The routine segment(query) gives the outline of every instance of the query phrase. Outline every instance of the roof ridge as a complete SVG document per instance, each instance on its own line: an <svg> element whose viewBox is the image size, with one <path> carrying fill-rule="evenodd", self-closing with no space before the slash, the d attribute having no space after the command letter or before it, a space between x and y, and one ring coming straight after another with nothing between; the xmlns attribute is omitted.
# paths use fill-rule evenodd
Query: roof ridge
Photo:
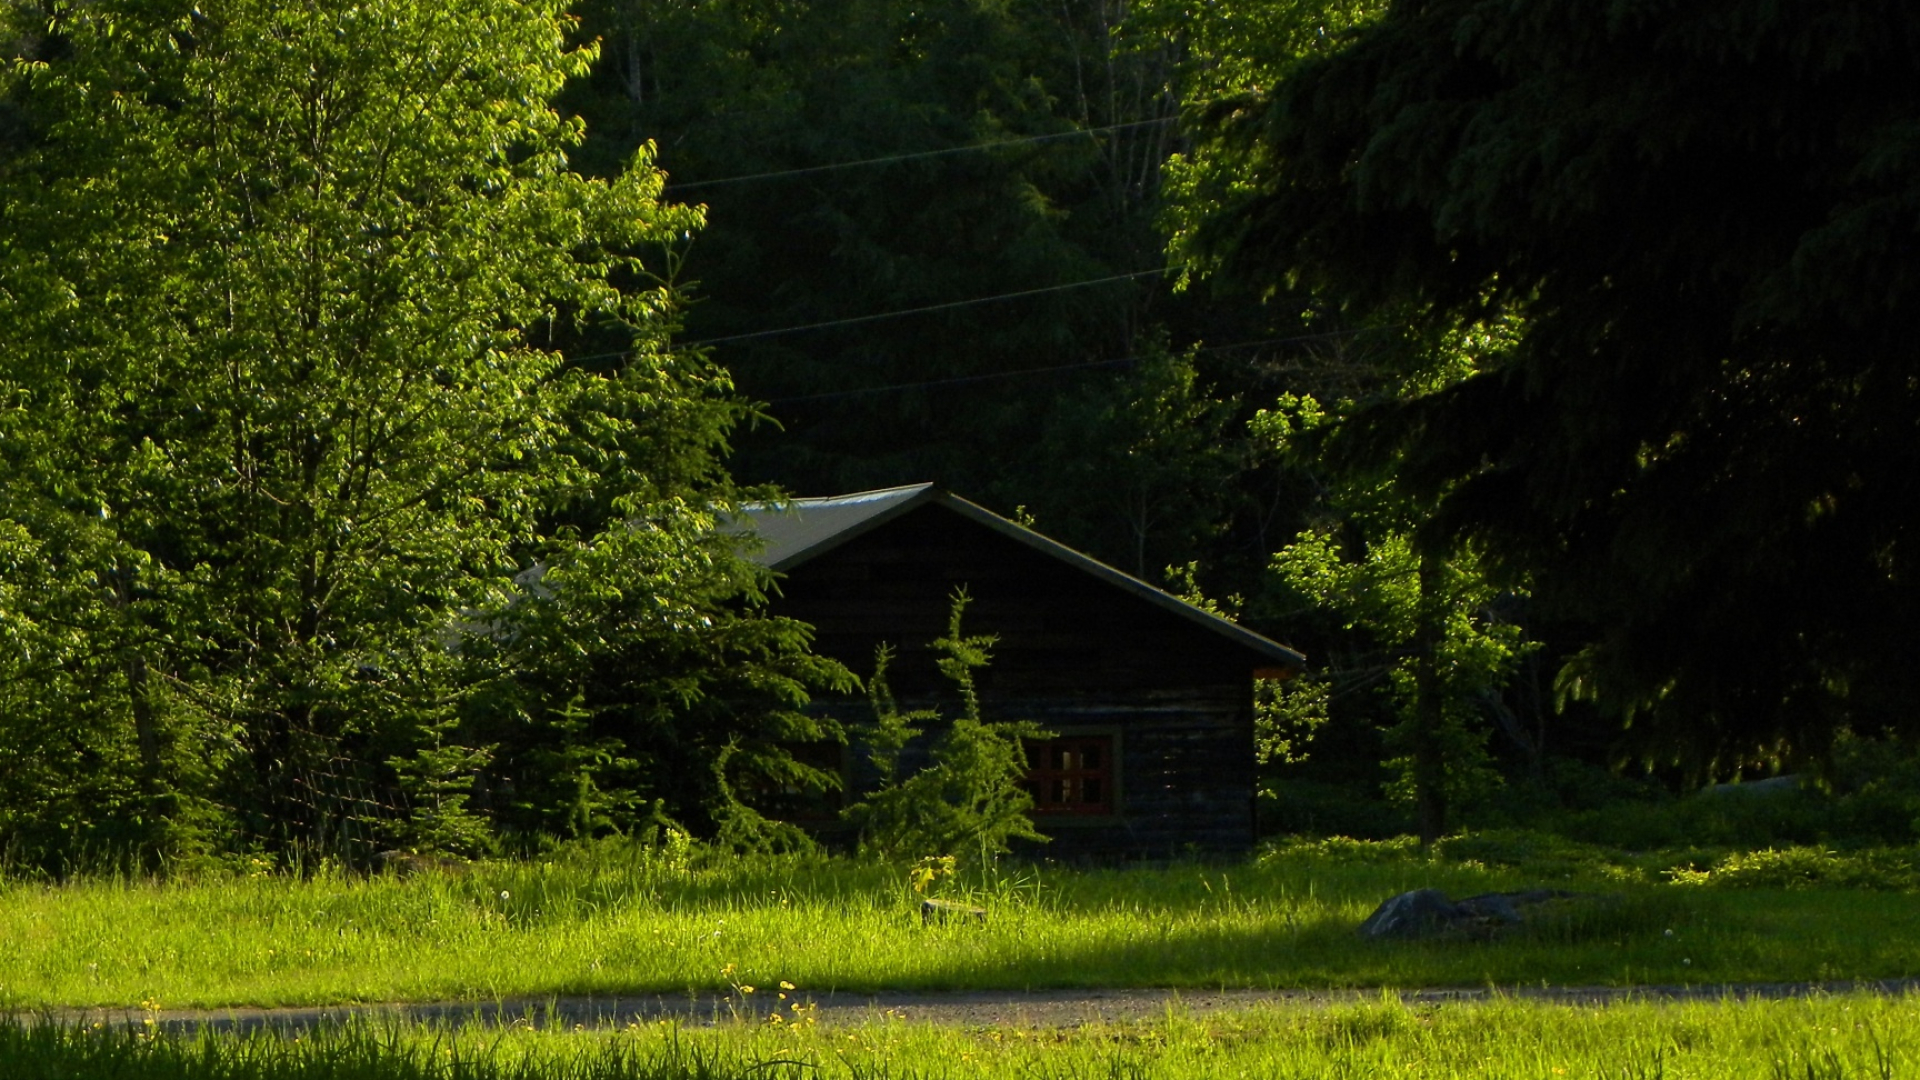
<svg viewBox="0 0 1920 1080"><path fill-rule="evenodd" d="M1261 653L1286 670L1304 667L1305 656L1216 612L1212 612L1034 530L927 482L835 496L796 499L784 504L763 504L747 507L750 527L770 542L755 558L769 569L783 573L883 525L914 508L934 502L978 524L1102 580L1141 599Z"/></svg>
<svg viewBox="0 0 1920 1080"><path fill-rule="evenodd" d="M795 507L840 504L850 504L934 488L933 482L917 483L865 490L838 495L798 497L786 500L786 504ZM772 508L782 504L756 503L751 505Z"/></svg>

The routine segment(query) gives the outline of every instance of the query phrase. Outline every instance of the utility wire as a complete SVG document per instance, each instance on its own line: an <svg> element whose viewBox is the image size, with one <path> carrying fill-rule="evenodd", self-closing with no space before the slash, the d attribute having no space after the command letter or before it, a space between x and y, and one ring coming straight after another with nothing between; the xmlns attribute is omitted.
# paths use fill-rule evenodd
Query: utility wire
<svg viewBox="0 0 1920 1080"><path fill-rule="evenodd" d="M1164 274L1180 267L1164 267L994 295L800 325L702 339L681 343L680 348L694 348L742 341L799 332L840 327L990 303Z"/></svg>
<svg viewBox="0 0 1920 1080"><path fill-rule="evenodd" d="M822 393L775 399L768 402L769 407L841 399L907 390L945 387L1063 372L1133 365L1145 360L1146 356L1136 355L1122 358L1015 370L1010 371ZM1354 336L1380 329L1375 326L1348 330L1254 340L1202 347L1191 351L1198 353L1212 353L1271 345L1289 344Z"/></svg>
<svg viewBox="0 0 1920 1080"><path fill-rule="evenodd" d="M665 184L663 193L757 181L761 180L834 171L853 168L918 160L1060 140L1140 128L1163 126L1174 122L1174 117L1138 121L1043 135L1014 138L964 146L886 156L845 162L713 179Z"/></svg>
<svg viewBox="0 0 1920 1080"><path fill-rule="evenodd" d="M1003 300L1020 300L1021 296L1042 296L1051 292L1065 292L1071 288L1086 288L1091 284L1109 284L1176 271L1182 267L1162 267L1148 271L1136 271L1063 284L1044 284L1038 288L1021 288L1020 292L1001 292L995 296L974 296L968 300L949 300L943 304L928 304L924 307L903 307L897 311L877 311L871 315L850 315L844 319L829 319L824 323L802 323L796 327L774 327L770 329L681 342L670 347L666 352L683 352L704 347L808 331L825 331L831 327L851 327L860 323L876 323L882 319L899 319L908 315L923 315L929 311L951 311L956 307L971 307L977 304L997 304ZM587 356L569 356L565 358L578 363L637 354L636 347L612 352L596 352Z"/></svg>
<svg viewBox="0 0 1920 1080"><path fill-rule="evenodd" d="M1023 291L843 319L684 342L673 346L667 351L676 352L704 346L824 328L855 324L1059 291L1158 274L1166 270L1151 270ZM779 405L1007 378L1061 371L1126 365L1138 362L1144 357L1131 357L921 382L897 384L776 399L768 404ZM1194 349L1195 353L1210 353L1271 345L1289 344L1354 336L1382 329L1376 326L1355 329L1243 341ZM629 349L566 358L571 362L580 363L631 356L641 350Z"/></svg>
<svg viewBox="0 0 1920 1080"><path fill-rule="evenodd" d="M1182 267L1165 267L1007 293L947 302L919 307L737 334L680 342L671 346L669 352L679 352L701 347L820 329L839 327L1015 299L1164 274ZM631 356L643 350L627 349L567 358L570 362L580 363Z"/></svg>
<svg viewBox="0 0 1920 1080"><path fill-rule="evenodd" d="M815 394L771 400L767 405L774 406L838 399L914 389L951 386L1029 376L1064 371L1132 365L1138 362L1142 357L1127 357L1118 359L1052 366L970 376Z"/></svg>

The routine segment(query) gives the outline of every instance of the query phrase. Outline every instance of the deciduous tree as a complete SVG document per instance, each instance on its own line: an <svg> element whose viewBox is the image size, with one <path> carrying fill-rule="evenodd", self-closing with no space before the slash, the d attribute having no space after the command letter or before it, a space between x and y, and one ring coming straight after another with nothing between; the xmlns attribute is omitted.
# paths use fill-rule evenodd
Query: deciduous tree
<svg viewBox="0 0 1920 1080"><path fill-rule="evenodd" d="M499 631L526 568L595 566L632 602L618 613L655 631L724 597L700 589L738 585L738 575L686 572L734 555L699 540L732 495L717 456L741 408L722 372L667 343L676 298L643 255L699 226L697 211L665 204L646 147L594 180L567 170L584 129L549 105L567 80L587 73L595 48L571 45L563 5L547 0L272 2L261 0L51 2L8 9L37 31L5 75L17 146L0 168L0 514L33 573L8 576L5 621L33 643L7 658L13 672L60 671L26 713L87 752L134 758L148 816L177 817L182 793L224 808L247 838L336 849L365 814L395 813L392 783L403 778L444 817L433 829L463 837L464 794L489 749L459 732L461 702L485 677L468 642ZM636 519L677 538L646 560L605 555ZM616 354L570 362L562 347L590 336Z"/></svg>

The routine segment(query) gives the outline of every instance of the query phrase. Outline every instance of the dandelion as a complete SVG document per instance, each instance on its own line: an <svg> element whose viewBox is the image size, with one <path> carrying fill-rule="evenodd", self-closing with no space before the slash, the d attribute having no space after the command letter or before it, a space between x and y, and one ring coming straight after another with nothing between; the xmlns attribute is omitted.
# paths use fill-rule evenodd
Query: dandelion
<svg viewBox="0 0 1920 1080"><path fill-rule="evenodd" d="M782 979L779 984L781 990L790 991L796 989L795 985L790 982Z"/></svg>
<svg viewBox="0 0 1920 1080"><path fill-rule="evenodd" d="M510 899L510 893L506 890L502 890L499 894L499 898L503 901Z"/></svg>
<svg viewBox="0 0 1920 1080"><path fill-rule="evenodd" d="M751 994L755 992L755 986L744 984L738 987L743 994Z"/></svg>

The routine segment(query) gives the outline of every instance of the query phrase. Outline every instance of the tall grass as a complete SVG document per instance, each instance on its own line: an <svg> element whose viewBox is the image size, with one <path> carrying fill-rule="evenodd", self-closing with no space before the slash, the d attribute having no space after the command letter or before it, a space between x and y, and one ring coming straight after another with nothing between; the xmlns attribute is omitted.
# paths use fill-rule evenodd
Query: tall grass
<svg viewBox="0 0 1920 1080"><path fill-rule="evenodd" d="M1033 868L942 886L989 909L987 923L922 926L914 894L899 869L824 859L753 860L693 868L639 847L605 845L541 862L504 863L404 879L346 874L0 884L0 1002L18 1008L159 1005L170 1008L727 992L789 981L808 991L1114 987L1258 988L1713 982L1896 977L1920 973L1920 910L1902 895L1825 889L1725 891L1582 877L1549 882L1608 894L1570 917L1490 943L1377 944L1358 941L1353 929L1387 895L1429 886L1458 894L1544 883L1521 869L1427 859L1392 850L1300 848L1249 865L1091 871Z"/></svg>
<svg viewBox="0 0 1920 1080"><path fill-rule="evenodd" d="M1013 1028L972 1031L883 1021L852 1027L782 1023L690 1030L667 1025L584 1033L355 1025L312 1032L302 1038L155 1037L136 1031L0 1025L0 1059L10 1080L683 1080L887 1080L913 1078L969 1080L1019 1076L1048 1080L1383 1077L1462 1078L1562 1077L1839 1080L1907 1076L1920 1069L1920 1004L1913 999L1840 997L1766 1003L1630 1004L1580 1009L1519 1003L1411 1007L1392 1001L1327 1009L1273 1008L1195 1017L1172 1011L1158 1021L1056 1030Z"/></svg>

